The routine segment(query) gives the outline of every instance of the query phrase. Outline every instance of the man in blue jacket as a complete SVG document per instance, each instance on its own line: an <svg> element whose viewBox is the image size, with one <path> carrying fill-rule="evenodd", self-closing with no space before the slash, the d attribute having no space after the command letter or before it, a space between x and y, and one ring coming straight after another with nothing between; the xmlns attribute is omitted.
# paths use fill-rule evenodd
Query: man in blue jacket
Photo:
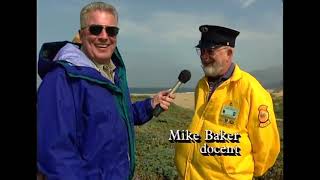
<svg viewBox="0 0 320 180"><path fill-rule="evenodd" d="M118 20L117 12L113 6L102 2L93 2L83 8L80 15L81 27L79 31L81 44L72 43L67 41L47 43L43 44L39 56L38 72L43 81L38 90L37 119L37 169L49 180L118 180L130 179L134 176L135 160L135 149L134 126L144 124L152 118L152 111L158 103L166 111L175 97L166 91L160 92L151 98L132 104L127 83L125 66L117 48Z"/></svg>

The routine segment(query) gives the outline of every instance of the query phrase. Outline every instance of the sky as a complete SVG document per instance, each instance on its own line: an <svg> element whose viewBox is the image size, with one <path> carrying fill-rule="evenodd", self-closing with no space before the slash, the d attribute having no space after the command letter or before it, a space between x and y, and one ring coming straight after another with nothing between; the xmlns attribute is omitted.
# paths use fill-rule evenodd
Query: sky
<svg viewBox="0 0 320 180"><path fill-rule="evenodd" d="M195 87L197 82L203 75L200 59L195 48L201 36L198 27L204 24L224 26L241 31L236 41L234 61L242 69L248 72L283 65L283 7L282 0L177 0L111 0L106 2L112 4L117 9L119 16L118 48L125 63L127 71L127 76L129 87L171 87L176 83L179 73L186 68L192 73L191 80L184 85L184 87ZM80 25L80 19L79 15L82 7L93 0L37 0L37 56L43 43L57 41L72 40Z"/></svg>

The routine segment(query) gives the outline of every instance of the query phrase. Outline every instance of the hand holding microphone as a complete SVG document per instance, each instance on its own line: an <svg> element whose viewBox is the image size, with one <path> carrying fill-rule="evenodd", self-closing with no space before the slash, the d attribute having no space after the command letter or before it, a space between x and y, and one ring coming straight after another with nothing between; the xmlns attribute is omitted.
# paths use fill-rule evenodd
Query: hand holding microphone
<svg viewBox="0 0 320 180"><path fill-rule="evenodd" d="M175 91L179 88L182 83L184 84L191 79L191 75L190 71L186 70L184 70L180 72L177 83L175 85L170 91L166 92L162 91L159 95L160 96L159 98L161 99L166 98L166 99L163 103L165 107L168 107L174 98L175 96L173 95ZM158 117L160 113L166 110L161 107L160 103L154 108L153 113L153 115L156 117ZM169 97L171 98L168 98Z"/></svg>

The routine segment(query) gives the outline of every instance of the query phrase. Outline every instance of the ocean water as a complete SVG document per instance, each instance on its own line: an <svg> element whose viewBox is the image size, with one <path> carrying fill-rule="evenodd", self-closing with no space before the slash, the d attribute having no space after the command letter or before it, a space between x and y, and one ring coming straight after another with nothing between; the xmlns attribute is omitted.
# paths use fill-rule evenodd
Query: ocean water
<svg viewBox="0 0 320 180"><path fill-rule="evenodd" d="M137 87L131 88L129 86L130 93L140 94L144 93L147 94L151 94L156 93L163 90L167 90L173 87L156 88L135 88ZM184 92L194 92L194 88L182 87L180 89L179 87L175 93Z"/></svg>

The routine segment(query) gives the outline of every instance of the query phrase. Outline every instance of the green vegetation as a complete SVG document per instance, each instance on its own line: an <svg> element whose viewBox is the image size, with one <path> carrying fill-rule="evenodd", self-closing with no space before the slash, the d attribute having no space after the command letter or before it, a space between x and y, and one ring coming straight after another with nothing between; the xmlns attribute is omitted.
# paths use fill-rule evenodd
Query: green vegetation
<svg viewBox="0 0 320 180"><path fill-rule="evenodd" d="M186 129L191 120L193 113L191 110L185 109L178 106L174 104L172 104L167 112L163 113L155 119L155 117L150 121L144 125L135 127L136 133L137 144L136 153L137 158L136 165L136 169L135 176L142 180L147 179L173 179L178 176L175 168L173 159L174 155L174 144L168 141L169 135L170 130L181 129ZM145 99L147 97L132 97L133 101Z"/></svg>
<svg viewBox="0 0 320 180"><path fill-rule="evenodd" d="M273 101L274 108L275 114L277 119L283 119L283 97L281 96L277 96L273 94L271 94Z"/></svg>
<svg viewBox="0 0 320 180"><path fill-rule="evenodd" d="M176 105L172 104L167 112L163 113L157 118L153 119L144 125L135 127L136 133L136 141L137 145L136 154L136 164L135 179L144 180L154 179L161 180L170 180L177 179L177 174L174 163L174 144L168 141L170 130L186 129L190 123L193 115L193 111L188 109L183 108ZM281 152L274 166L263 176L259 178L254 178L255 180L260 179L272 179L274 180L283 179L283 144L281 144ZM282 119L282 97L276 97L275 101L274 101L277 117ZM148 96L141 96L137 97L133 96L131 100L135 101L144 99Z"/></svg>

